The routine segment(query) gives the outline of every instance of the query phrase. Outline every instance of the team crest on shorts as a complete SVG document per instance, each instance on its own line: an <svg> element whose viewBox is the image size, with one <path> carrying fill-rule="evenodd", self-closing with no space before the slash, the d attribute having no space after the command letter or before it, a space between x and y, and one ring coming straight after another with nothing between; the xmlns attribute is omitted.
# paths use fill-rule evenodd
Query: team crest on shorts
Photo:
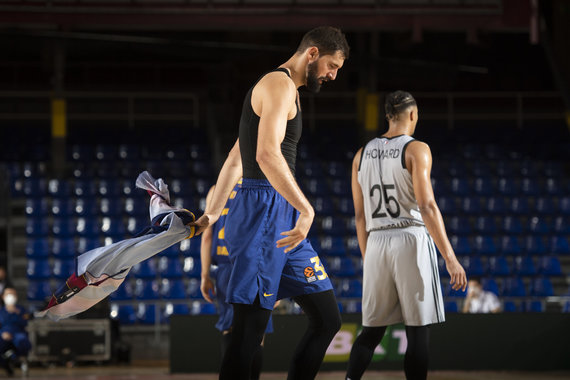
<svg viewBox="0 0 570 380"><path fill-rule="evenodd" d="M311 266L307 266L304 270L303 272L306 279L308 283L311 283L317 280L314 270Z"/></svg>

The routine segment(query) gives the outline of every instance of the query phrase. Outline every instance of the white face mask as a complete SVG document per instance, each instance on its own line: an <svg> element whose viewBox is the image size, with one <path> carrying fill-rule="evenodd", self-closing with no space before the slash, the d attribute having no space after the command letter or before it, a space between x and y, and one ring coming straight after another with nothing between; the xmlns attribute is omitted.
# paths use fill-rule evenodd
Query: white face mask
<svg viewBox="0 0 570 380"><path fill-rule="evenodd" d="M17 301L17 297L15 295L11 294L6 294L3 299L6 306L11 306L15 305Z"/></svg>

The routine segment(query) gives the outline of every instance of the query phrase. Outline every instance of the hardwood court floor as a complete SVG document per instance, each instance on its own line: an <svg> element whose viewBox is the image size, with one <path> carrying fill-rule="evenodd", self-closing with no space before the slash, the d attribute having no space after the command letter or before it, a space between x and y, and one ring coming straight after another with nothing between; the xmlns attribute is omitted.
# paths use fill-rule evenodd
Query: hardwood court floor
<svg viewBox="0 0 570 380"><path fill-rule="evenodd" d="M56 367L50 368L32 367L27 378L31 380L52 380L56 379L65 380L168 380L217 380L217 374L168 374L168 368L160 367L123 366L119 367L109 366L85 367L70 368ZM533 379L558 380L570 380L570 373L564 372L508 372L484 371L476 372L454 371L435 371L430 373L428 379L433 380L529 380ZM366 373L362 380L405 380L404 373L396 371L375 371ZM344 372L322 372L317 376L317 380L343 380ZM261 380L285 380L286 373L262 373ZM17 369L14 378L21 378L21 372ZM0 379L5 374L0 372Z"/></svg>

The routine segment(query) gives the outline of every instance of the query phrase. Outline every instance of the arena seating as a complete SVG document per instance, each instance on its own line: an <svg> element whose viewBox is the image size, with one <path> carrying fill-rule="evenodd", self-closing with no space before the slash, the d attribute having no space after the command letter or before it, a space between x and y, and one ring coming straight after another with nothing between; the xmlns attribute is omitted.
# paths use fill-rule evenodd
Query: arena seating
<svg viewBox="0 0 570 380"><path fill-rule="evenodd" d="M563 264L570 253L570 186L567 158L545 155L540 159L529 159L524 145L505 148L486 144L461 145L438 156L438 144L434 144L433 185L451 242L468 275L482 277L484 288L499 294L506 312L545 312L545 297L565 294L567 287L563 280L568 273ZM134 187L135 174L145 169L167 181L174 202L198 213L204 205L206 193L216 177L205 135L195 133L192 145L173 144L151 148L131 144L72 144L68 151L69 169L67 178L55 179L47 175L48 153L34 161L4 161L12 197L24 203L28 289L28 300L37 305L74 269L73 257L78 253L129 237L148 224L148 196ZM317 215L309 235L311 243L319 253L332 279L342 312L359 312L362 292L362 260L356 237L350 182L351 158L358 147L351 133L334 130L320 144L312 145L316 136L309 133L300 145L297 179L315 208ZM215 313L215 307L203 301L199 288L200 264L200 238L195 238L176 245L133 268L123 286L111 296L111 315L126 324L166 323L169 316L176 313L205 314ZM451 289L444 263L440 256L439 266L446 311L460 311L465 293ZM563 310L570 309L566 303Z"/></svg>

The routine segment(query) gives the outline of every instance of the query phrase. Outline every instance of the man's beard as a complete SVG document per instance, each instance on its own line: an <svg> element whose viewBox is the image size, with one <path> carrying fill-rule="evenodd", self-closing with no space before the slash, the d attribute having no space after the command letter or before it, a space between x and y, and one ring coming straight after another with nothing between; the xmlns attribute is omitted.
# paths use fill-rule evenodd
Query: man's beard
<svg viewBox="0 0 570 380"><path fill-rule="evenodd" d="M313 93L317 93L319 92L321 87L321 83L319 83L319 80L324 78L319 78L317 75L317 61L308 64L307 78L307 82L306 87L309 91Z"/></svg>

